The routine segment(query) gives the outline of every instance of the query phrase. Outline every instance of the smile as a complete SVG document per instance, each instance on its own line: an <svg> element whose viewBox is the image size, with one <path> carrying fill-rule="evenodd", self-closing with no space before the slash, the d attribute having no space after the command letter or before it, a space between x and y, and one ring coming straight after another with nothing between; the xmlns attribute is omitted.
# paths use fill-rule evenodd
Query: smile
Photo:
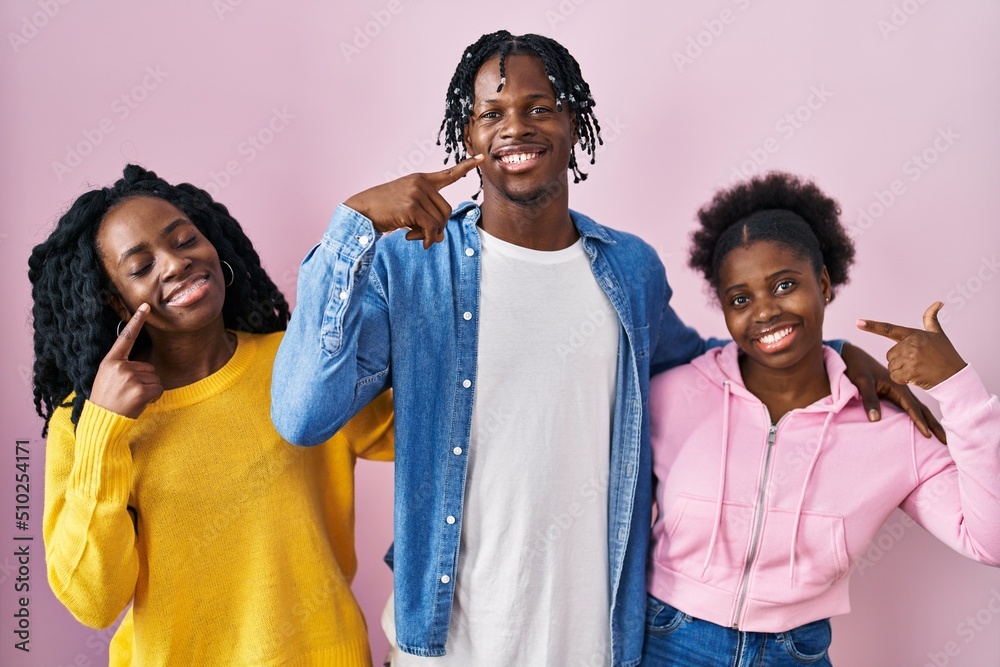
<svg viewBox="0 0 1000 667"><path fill-rule="evenodd" d="M769 333L762 336L758 339L760 342L768 345L772 345L782 340L792 332L793 327L789 326L774 332Z"/></svg>
<svg viewBox="0 0 1000 667"><path fill-rule="evenodd" d="M538 157L541 155L541 152L534 152L532 153L516 153L500 156L500 161L506 164L519 164Z"/></svg>
<svg viewBox="0 0 1000 667"><path fill-rule="evenodd" d="M163 302L166 306L185 306L195 302L201 299L207 291L209 277L207 274L199 278L195 278L188 281L168 296Z"/></svg>
<svg viewBox="0 0 1000 667"><path fill-rule="evenodd" d="M787 325L769 330L765 333L756 337L753 342L760 351L768 354L772 354L781 352L788 348L793 344L797 337L798 325Z"/></svg>

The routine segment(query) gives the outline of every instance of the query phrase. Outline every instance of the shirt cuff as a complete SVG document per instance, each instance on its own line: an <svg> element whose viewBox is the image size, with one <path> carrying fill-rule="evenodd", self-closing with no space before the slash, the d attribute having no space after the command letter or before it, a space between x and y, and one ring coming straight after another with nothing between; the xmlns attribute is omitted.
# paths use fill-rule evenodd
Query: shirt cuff
<svg viewBox="0 0 1000 667"><path fill-rule="evenodd" d="M362 214L343 204L339 204L334 214L321 241L322 245L332 252L350 261L356 260L381 237L382 233L376 230L371 220Z"/></svg>

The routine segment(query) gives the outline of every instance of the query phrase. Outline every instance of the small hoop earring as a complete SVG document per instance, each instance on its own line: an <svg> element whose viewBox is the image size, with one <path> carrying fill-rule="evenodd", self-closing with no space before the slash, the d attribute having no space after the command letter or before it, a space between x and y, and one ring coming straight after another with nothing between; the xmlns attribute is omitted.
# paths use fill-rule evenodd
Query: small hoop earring
<svg viewBox="0 0 1000 667"><path fill-rule="evenodd" d="M116 331L117 337L121 337L121 330L123 325L125 325L125 321L120 321L116 327Z"/></svg>
<svg viewBox="0 0 1000 667"><path fill-rule="evenodd" d="M235 274L233 269L229 263L225 260L221 260L220 264L228 268L230 272L230 277L225 284L227 287L232 285L235 278Z"/></svg>

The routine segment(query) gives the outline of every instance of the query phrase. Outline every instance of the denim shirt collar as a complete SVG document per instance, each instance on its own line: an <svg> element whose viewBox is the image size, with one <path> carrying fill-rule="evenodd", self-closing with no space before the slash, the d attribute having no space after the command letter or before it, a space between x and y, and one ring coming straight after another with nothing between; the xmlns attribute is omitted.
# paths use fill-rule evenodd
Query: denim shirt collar
<svg viewBox="0 0 1000 667"><path fill-rule="evenodd" d="M612 238L606 229L585 215L570 209L570 216L578 232L583 239L589 255L594 255L590 242L596 241L609 245L613 245L617 242ZM481 217L481 208L476 202L466 201L459 205L453 212L453 217L461 220L466 233L472 230L478 223ZM474 215L467 215L471 210Z"/></svg>

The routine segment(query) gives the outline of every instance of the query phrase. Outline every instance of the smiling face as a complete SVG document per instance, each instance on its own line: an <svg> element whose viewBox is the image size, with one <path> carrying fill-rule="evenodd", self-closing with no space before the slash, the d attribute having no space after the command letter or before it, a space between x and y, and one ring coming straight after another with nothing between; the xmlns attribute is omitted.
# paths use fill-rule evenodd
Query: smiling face
<svg viewBox="0 0 1000 667"><path fill-rule="evenodd" d="M154 338L160 332L194 332L210 326L221 326L222 310L225 299L225 283L218 255L214 247L185 214L168 202L155 197L134 197L112 208L105 217L97 233L97 244L103 267L114 289L108 300L120 318L127 320L142 303L149 303L150 311L145 327Z"/></svg>
<svg viewBox="0 0 1000 667"><path fill-rule="evenodd" d="M831 284L825 266L818 277L809 260L784 245L769 241L760 241L732 249L721 262L719 274L719 296L729 331L745 356L746 362L774 370L792 370L805 362L815 362L817 354L822 359L822 328L826 301L831 295Z"/></svg>
<svg viewBox="0 0 1000 667"><path fill-rule="evenodd" d="M505 60L505 82L500 92L499 56L486 61L478 71L475 81L475 101L465 134L466 148L470 155L482 153L487 157L481 167L485 196L499 196L516 203L527 204L547 199L567 187L567 170L575 136L572 118L568 105L557 111L554 91L539 57L531 55L508 55Z"/></svg>

